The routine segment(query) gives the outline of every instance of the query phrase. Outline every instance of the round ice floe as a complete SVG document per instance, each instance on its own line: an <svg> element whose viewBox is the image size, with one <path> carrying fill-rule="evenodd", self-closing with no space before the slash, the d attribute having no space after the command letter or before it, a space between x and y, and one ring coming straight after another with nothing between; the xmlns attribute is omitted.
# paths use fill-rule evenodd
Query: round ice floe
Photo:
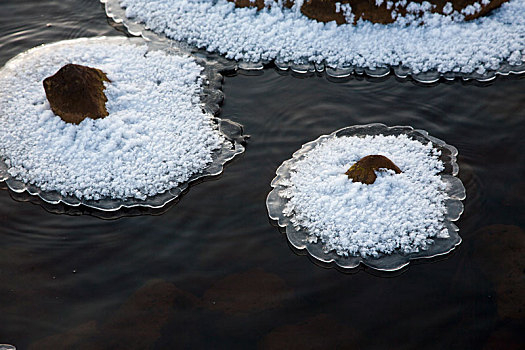
<svg viewBox="0 0 525 350"><path fill-rule="evenodd" d="M306 144L278 168L276 177L272 182L273 189L266 200L270 218L277 220L280 226L285 227L289 241L298 249L307 249L311 255L324 262L334 261L342 267L356 267L362 260L366 265L383 270L395 270L407 264L410 259L444 254L452 250L461 240L457 234L457 228L450 222L457 220L463 209L461 201L465 196L464 187L457 178L456 149L422 131L416 131L409 127L386 127L380 123L343 129ZM402 170L399 174L391 170L378 172L376 181L369 185L351 181L345 173L355 162L368 155L384 155Z"/></svg>
<svg viewBox="0 0 525 350"><path fill-rule="evenodd" d="M145 33L145 28L168 37L213 52L217 52L231 59L246 62L260 62L275 61L278 67L301 66L305 64L328 65L327 73L337 76L353 71L360 72L364 70L372 75L385 75L391 67L398 76L412 75L418 80L426 82L436 81L441 76L452 78L457 76L487 80L493 78L497 72L504 74L525 72L525 0L511 0L492 12L489 16L466 22L460 14L447 16L429 13L422 18L402 17L392 24L384 25L361 21L356 25L348 24L338 25L334 22L322 23L308 18L297 10L297 6L291 9L274 6L258 11L253 8L235 8L233 3L226 0L100 0L106 3L108 15L125 23L132 33Z"/></svg>
<svg viewBox="0 0 525 350"><path fill-rule="evenodd" d="M114 38L80 39L61 42L32 49L12 59L0 72L0 180L5 180L13 190L39 194L44 200L77 205L81 203L101 209L117 209L123 206L144 205L158 207L177 196L188 182L202 176L220 173L224 163L243 150L240 144L229 139L222 131L223 122L202 110L206 107L201 101L204 86L217 79L193 58L170 51L150 49L141 39ZM103 119L86 119L77 125L66 123L52 112L45 94L42 81L67 63L73 63L97 68L106 73L111 82L106 84L107 108L109 115Z"/></svg>

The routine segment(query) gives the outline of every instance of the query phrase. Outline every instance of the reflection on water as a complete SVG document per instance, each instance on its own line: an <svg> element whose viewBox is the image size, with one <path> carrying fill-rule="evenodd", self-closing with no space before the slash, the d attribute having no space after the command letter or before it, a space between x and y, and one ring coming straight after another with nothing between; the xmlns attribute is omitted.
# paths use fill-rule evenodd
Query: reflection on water
<svg viewBox="0 0 525 350"><path fill-rule="evenodd" d="M309 347L319 344L329 347L358 348L391 348L393 343L405 348L524 348L524 316L516 308L522 298L523 261L506 251L523 241L525 152L525 77L502 78L485 85L456 82L425 87L391 77L375 80L354 77L338 84L316 75L297 77L268 69L258 75L238 75L225 78L223 116L243 124L247 133L252 135L244 155L230 164L222 176L193 186L176 204L161 212L106 221L68 208L63 215L52 214L37 203L14 201L7 190L0 190L0 342L13 344L20 348L48 348L107 349L120 345L162 349L176 346L198 348L284 348L296 344ZM419 127L459 148L460 177L468 190L464 213L458 223L463 241L457 252L441 260L414 264L400 274L375 276L365 271L349 274L317 266L306 257L293 254L285 238L268 218L264 202L277 166L304 143L345 126L372 122ZM123 35L107 23L101 5L95 0L0 1L0 65L21 51L39 44L85 35ZM61 208L46 208L59 213Z"/></svg>
<svg viewBox="0 0 525 350"><path fill-rule="evenodd" d="M228 276L213 284L204 294L203 299L204 306L215 311L220 311L226 314L237 315L247 315L251 313L257 313L265 310L282 307L289 298L293 295L293 291L288 288L283 280L276 275L266 273L261 270L252 270L245 272Z"/></svg>
<svg viewBox="0 0 525 350"><path fill-rule="evenodd" d="M325 314L320 314L296 324L282 326L273 330L263 338L260 348L265 349L290 349L294 348L301 349L336 349L340 348L349 349L360 349L361 347L356 333L354 329L343 325L333 318Z"/></svg>
<svg viewBox="0 0 525 350"><path fill-rule="evenodd" d="M525 233L520 227L512 225L487 225L476 232L476 239L472 253L474 260L478 265L484 274L493 282L495 288L498 313L501 319L510 319L523 320L525 316L525 276Z"/></svg>
<svg viewBox="0 0 525 350"><path fill-rule="evenodd" d="M119 35L115 28L121 29L121 27L110 22L106 18L100 4L95 0L63 0L59 1L25 0L2 0L0 16L0 32L2 36L0 42L0 49L1 55L0 64L4 64L7 59L24 50L46 43L54 41L82 37L88 37L104 35Z"/></svg>

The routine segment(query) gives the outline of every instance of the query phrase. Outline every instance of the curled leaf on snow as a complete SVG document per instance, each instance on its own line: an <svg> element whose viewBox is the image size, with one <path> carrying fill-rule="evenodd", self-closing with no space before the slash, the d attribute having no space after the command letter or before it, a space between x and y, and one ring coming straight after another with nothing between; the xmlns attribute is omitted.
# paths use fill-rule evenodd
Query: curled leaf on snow
<svg viewBox="0 0 525 350"><path fill-rule="evenodd" d="M360 182L366 184L370 184L374 183L377 177L374 171L378 171L382 169L387 169L394 170L394 172L398 174L402 172L391 160L384 156L380 155L369 155L364 157L351 166L345 174L354 182Z"/></svg>
<svg viewBox="0 0 525 350"><path fill-rule="evenodd" d="M72 64L67 64L57 71L54 75L44 79L43 83L47 98L50 104L52 111L67 123L71 123L78 124L86 118L96 119L105 117L109 114L105 105L107 98L104 93L104 82L110 82L105 73L98 69L80 65Z"/></svg>

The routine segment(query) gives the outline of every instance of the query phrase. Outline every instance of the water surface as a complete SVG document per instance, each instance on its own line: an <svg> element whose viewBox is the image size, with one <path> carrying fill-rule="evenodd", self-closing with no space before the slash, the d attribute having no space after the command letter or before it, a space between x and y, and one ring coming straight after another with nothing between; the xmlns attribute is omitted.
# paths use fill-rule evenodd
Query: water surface
<svg viewBox="0 0 525 350"><path fill-rule="evenodd" d="M503 241L524 249L525 156L525 77L501 77L489 84L451 82L428 87L390 77L378 80L354 78L336 84L319 75L297 77L268 68L260 75L240 74L224 78L225 99L221 116L242 123L251 137L245 154L228 165L221 177L195 185L174 205L163 211L106 221L91 215L59 215L51 213L38 204L15 201L7 190L0 190L0 342L15 344L19 349L74 348L78 349L123 348L285 348L293 344L331 348L471 349L524 346L524 260L500 247ZM318 266L305 256L297 255L288 245L285 237L266 216L265 199L277 166L304 143L345 126L372 122L419 127L459 149L460 176L467 190L465 212L457 224L464 243L452 254L436 261L416 263L400 273L381 275L365 270L350 274ZM20 52L40 44L84 36L126 35L106 18L102 6L95 0L3 0L0 4L0 66Z"/></svg>

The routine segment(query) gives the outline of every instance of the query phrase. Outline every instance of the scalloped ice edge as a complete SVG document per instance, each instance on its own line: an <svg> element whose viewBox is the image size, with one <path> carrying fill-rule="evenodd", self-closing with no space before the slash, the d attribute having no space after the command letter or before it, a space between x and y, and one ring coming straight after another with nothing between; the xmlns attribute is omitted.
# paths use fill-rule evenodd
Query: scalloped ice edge
<svg viewBox="0 0 525 350"><path fill-rule="evenodd" d="M387 272L393 272L398 271L408 266L412 261L426 259L432 259L449 254L457 248L462 242L460 235L458 242L452 247L447 251L430 256L422 256L408 259L410 260L398 267L390 269L386 268L379 268L369 264L364 261L359 261L356 265L352 266L344 266L344 267L337 262L336 259L329 259L326 261L318 260L328 264L335 264L339 267L345 269L356 269L362 264L367 267L378 271ZM314 256L310 252L307 247L306 249L311 256Z"/></svg>
<svg viewBox="0 0 525 350"><path fill-rule="evenodd" d="M356 259L355 263L344 265L340 264L337 259L333 258L327 259L322 259L314 256L311 250L307 244L304 249L295 248L301 250L306 250L310 256L319 261L326 264L335 264L337 267L349 270L357 269L361 264L367 267L378 271L387 272L393 272L398 271L406 267L413 261L418 260L429 259L433 259L441 256L445 256L449 254L457 248L462 242L462 238L458 235L457 236L458 240L449 250L429 256L422 256L410 258L403 264L394 268L382 268L374 266L363 260Z"/></svg>
<svg viewBox="0 0 525 350"><path fill-rule="evenodd" d="M4 161L0 158L0 182L4 182L11 191L18 193L26 192L41 199L48 204L56 205L61 203L72 207L85 206L89 208L107 212L113 212L125 208L144 207L154 209L160 209L177 198L194 182L200 179L221 175L226 164L245 151L243 144L246 138L243 134L243 126L228 119L222 119L215 116L220 109L219 105L222 101L224 96L221 90L223 79L216 67L208 64L203 58L194 56L196 62L204 68L202 72L203 82L201 93L201 107L212 119L217 126L217 130L225 136L226 140L221 149L215 150L213 156L220 159L220 163L211 163L200 172L193 175L185 182L164 192L143 200L128 198L124 200L120 199L82 200L72 196L63 196L56 192L43 192L38 187L31 184L26 184L9 176L7 167ZM28 55L44 47L50 47L64 45L68 43L108 41L125 42L140 44L146 44L150 50L163 49L171 54L188 55L187 52L158 41L152 42L136 37L130 38L123 36L102 36L100 37L70 39L37 46L22 52L10 59L3 67L6 67L16 60Z"/></svg>
<svg viewBox="0 0 525 350"><path fill-rule="evenodd" d="M113 212L125 208L130 208L143 207L153 209L160 209L179 197L190 185L198 180L220 175L223 171L226 164L232 160L238 155L243 153L245 149L243 145L233 138L231 138L234 147L227 157L223 158L223 163L219 164L211 164L201 172L194 175L187 181L162 193L160 193L143 201L132 199L128 200L110 199L110 201L116 205L104 206L98 203L107 200L105 199L98 201L86 201L70 196L63 196L56 192L44 192L34 185L26 184L14 179L8 177L7 173L4 171L5 163L0 160L0 182L5 182L8 188L12 191L18 193L26 192L31 195L38 197L48 204L56 205L61 203L69 206L76 207L82 205L92 209L108 212ZM238 124L227 119L222 119L215 118L222 123L227 123L235 127L239 126L239 131L242 131L242 127ZM206 171L214 167L218 167L215 171L206 173ZM147 202L154 200L159 204L152 204ZM230 135L225 134L229 140ZM219 151L224 151L224 147ZM233 137L237 136L231 135Z"/></svg>
<svg viewBox="0 0 525 350"><path fill-rule="evenodd" d="M303 241L299 241L291 234L297 232L287 217L272 216L268 205L269 197L276 194L273 189L268 195L266 205L267 203L267 210L271 219L278 222L279 227L285 228L285 233L289 244L299 251L304 250L313 258L321 263L330 265L333 264L338 267L350 270L358 268L361 264L378 271L391 272L398 271L409 265L411 261L422 259L431 259L449 254L458 246L462 243L462 239L457 232L460 230L456 225L449 221L449 231L452 230L457 233L454 237L456 240L454 244L447 250L427 256L418 256L410 257L402 264L392 268L377 267L365 260L361 256L337 257L326 257L325 255L321 256L314 252L314 248L323 248L320 242L315 246L312 244L307 244ZM423 253L424 251L418 253Z"/></svg>
<svg viewBox="0 0 525 350"><path fill-rule="evenodd" d="M409 265L411 261L422 259L430 259L449 254L462 243L462 238L458 235L459 228L453 223L460 218L464 210L464 206L462 202L466 197L466 190L460 179L456 177L459 170L457 159L458 150L454 146L446 144L443 140L429 135L427 131L407 126L390 126L380 123L373 123L361 125L355 125L339 129L327 135L322 135L317 138L302 145L300 149L294 152L291 158L284 161L276 170L276 175L271 182L272 189L266 197L266 206L269 218L277 222L278 226L285 229L288 242L295 248L299 250L306 250L310 256L316 260L329 265L334 264L343 269L357 269L361 264L375 270L389 272L397 271ZM453 244L449 249L427 256L423 255L427 250L409 254L403 264L390 268L380 267L374 264L374 259L366 259L359 256L339 256L332 252L324 253L320 256L313 250L322 247L322 243L310 244L297 240L293 233L298 232L292 224L289 217L284 216L281 210L273 212L270 206L274 201L274 197L280 200L282 199L278 193L287 168L291 162L305 154L323 140L332 137L343 130L364 128L378 127L392 130L398 128L405 129L409 132L415 132L434 143L449 150L451 153L449 161L452 165L452 171L455 175L447 174L441 174L449 186L448 177L454 178L457 188L447 200L453 202L455 206L455 215L449 215L449 209L447 205L447 216L445 224L451 235L449 239Z"/></svg>
<svg viewBox="0 0 525 350"><path fill-rule="evenodd" d="M520 75L525 74L525 61L520 65L511 65L504 61L498 70L489 70L483 74L453 72L441 73L437 71L430 71L419 73L414 73L403 65L372 68L352 66L342 67L332 67L324 63L305 63L279 62L275 60L255 62L237 61L228 59L214 52L209 52L204 49L198 48L183 42L170 39L163 34L158 34L152 31L144 24L125 17L125 10L119 6L119 0L99 0L105 7L106 15L116 23L124 26L130 35L139 36L148 41L170 41L173 45L186 52L203 57L208 60L215 61L219 64L220 70L237 71L262 71L266 65L273 63L278 70L283 72L290 71L294 73L303 75L316 73L323 74L334 79L346 79L353 75L360 76L368 76L372 78L381 78L392 74L401 79L410 79L423 84L433 84L442 79L449 81L460 79L466 81L491 82L499 76Z"/></svg>

